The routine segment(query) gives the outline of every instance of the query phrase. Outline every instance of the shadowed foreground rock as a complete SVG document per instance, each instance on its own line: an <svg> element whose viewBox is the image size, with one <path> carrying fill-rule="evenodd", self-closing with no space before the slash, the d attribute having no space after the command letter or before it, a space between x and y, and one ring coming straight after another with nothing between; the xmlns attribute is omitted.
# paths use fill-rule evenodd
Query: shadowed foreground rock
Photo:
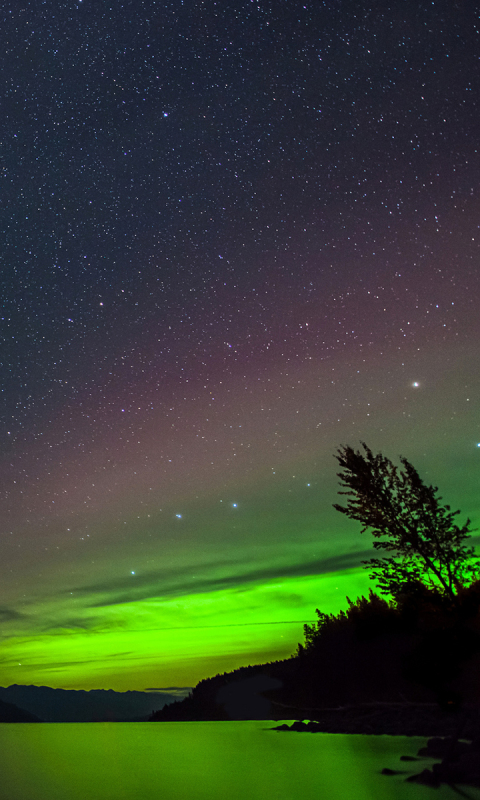
<svg viewBox="0 0 480 800"><path fill-rule="evenodd" d="M425 769L421 772L407 778L407 782L413 782L436 787L443 783L452 784L464 784L480 788L480 737L478 736L470 742L460 741L453 737L448 737L443 739L435 738L429 740L426 747L420 749L417 754L429 757L442 758L441 762L433 765L432 769Z"/></svg>

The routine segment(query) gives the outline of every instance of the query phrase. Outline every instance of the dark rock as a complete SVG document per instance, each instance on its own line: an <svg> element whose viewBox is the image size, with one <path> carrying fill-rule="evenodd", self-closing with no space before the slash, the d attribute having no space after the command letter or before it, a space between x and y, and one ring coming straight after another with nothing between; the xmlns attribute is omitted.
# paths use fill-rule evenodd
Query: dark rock
<svg viewBox="0 0 480 800"><path fill-rule="evenodd" d="M452 737L440 738L436 737L429 740L426 747L420 749L417 754L444 759L439 763L434 764L432 768L433 779L439 783L462 784L480 787L480 749L477 738L473 743L457 740Z"/></svg>
<svg viewBox="0 0 480 800"><path fill-rule="evenodd" d="M435 758L443 758L449 754L451 759L457 757L461 754L470 750L471 745L467 742L454 740L451 736L442 738L436 737L429 739L426 746L419 749L417 755L422 756L427 756Z"/></svg>
<svg viewBox="0 0 480 800"><path fill-rule="evenodd" d="M440 786L440 780L432 771L428 769L424 769L422 772L408 777L404 780L407 782L417 783L437 788Z"/></svg>
<svg viewBox="0 0 480 800"><path fill-rule="evenodd" d="M470 746L470 749L462 754L460 756L458 760L459 765L464 769L472 773L475 772L480 772L480 755L478 751L474 751Z"/></svg>
<svg viewBox="0 0 480 800"><path fill-rule="evenodd" d="M404 755L400 756L400 758L401 761L417 761L418 759L416 757L408 755Z"/></svg>
<svg viewBox="0 0 480 800"><path fill-rule="evenodd" d="M322 731L322 727L319 723L312 721L311 721L307 723L307 730L310 732L320 732Z"/></svg>
<svg viewBox="0 0 480 800"><path fill-rule="evenodd" d="M445 783L453 783L464 782L466 781L461 779L467 777L461 768L458 763L454 763L443 761L433 765L432 772L439 781Z"/></svg>
<svg viewBox="0 0 480 800"><path fill-rule="evenodd" d="M308 730L308 726L305 722L298 720L297 720L290 726L290 730L299 731L306 731Z"/></svg>
<svg viewBox="0 0 480 800"><path fill-rule="evenodd" d="M395 770L393 770L389 768L384 768L381 770L381 774L386 775L394 775L401 774L401 771Z"/></svg>
<svg viewBox="0 0 480 800"><path fill-rule="evenodd" d="M480 786L480 760L477 752L472 751L470 752L465 752L454 760L444 760L438 764L434 764L432 770L441 782L450 783L462 783L475 786Z"/></svg>

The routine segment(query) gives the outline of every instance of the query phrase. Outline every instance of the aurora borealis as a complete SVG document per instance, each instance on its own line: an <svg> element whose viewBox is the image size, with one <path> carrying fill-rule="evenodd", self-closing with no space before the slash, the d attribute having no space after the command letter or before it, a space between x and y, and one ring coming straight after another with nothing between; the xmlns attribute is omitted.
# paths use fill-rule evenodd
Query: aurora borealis
<svg viewBox="0 0 480 800"><path fill-rule="evenodd" d="M371 538L337 512L336 447L364 441L393 460L403 454L475 528L479 521L480 161L478 142L479 15L470 5L442 2L392 4L189 0L113 2L33 0L2 11L1 199L2 374L0 549L0 683L117 690L192 686L201 679L242 665L281 658L293 653L316 609L336 611L371 585L359 562L370 554Z"/></svg>

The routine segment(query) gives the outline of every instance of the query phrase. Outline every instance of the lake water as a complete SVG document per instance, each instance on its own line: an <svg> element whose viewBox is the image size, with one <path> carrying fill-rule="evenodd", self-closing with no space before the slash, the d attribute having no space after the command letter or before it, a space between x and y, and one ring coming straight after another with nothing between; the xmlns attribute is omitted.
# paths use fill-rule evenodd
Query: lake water
<svg viewBox="0 0 480 800"><path fill-rule="evenodd" d="M0 724L0 800L397 800L435 797L442 800L459 796L448 785L438 790L403 782L407 775L431 765L432 761L400 762L400 755L414 755L425 740L420 738L277 732L270 729L276 723L257 721L217 722L38 724ZM383 767L406 770L403 775L387 776L379 774ZM468 796L480 800L480 790L468 789Z"/></svg>

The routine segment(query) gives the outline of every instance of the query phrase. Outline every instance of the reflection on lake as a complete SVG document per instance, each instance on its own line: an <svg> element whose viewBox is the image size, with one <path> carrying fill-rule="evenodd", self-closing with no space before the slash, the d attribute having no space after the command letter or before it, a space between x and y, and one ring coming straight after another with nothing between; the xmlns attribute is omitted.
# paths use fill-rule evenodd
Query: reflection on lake
<svg viewBox="0 0 480 800"><path fill-rule="evenodd" d="M0 800L258 800L382 800L433 797L443 800L459 796L447 785L438 790L403 782L406 775L431 765L432 761L399 762L400 755L414 755L425 740L403 737L294 733L272 731L273 722L244 721L236 722L111 723L75 724L0 724L0 747L1 761ZM383 767L405 770L403 775L387 776L379 774ZM469 796L480 800L480 790L467 789Z"/></svg>

